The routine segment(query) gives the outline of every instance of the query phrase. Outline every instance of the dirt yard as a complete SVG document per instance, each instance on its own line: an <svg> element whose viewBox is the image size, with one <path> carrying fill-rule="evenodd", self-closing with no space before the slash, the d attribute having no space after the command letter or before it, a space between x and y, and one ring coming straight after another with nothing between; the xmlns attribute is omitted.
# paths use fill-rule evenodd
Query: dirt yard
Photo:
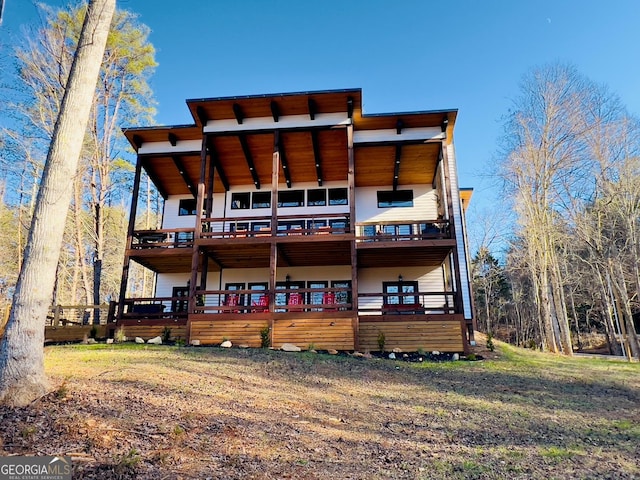
<svg viewBox="0 0 640 480"><path fill-rule="evenodd" d="M134 345L51 346L46 348L47 368L54 389L50 395L24 409L0 408L0 448L4 455L71 455L76 478L115 479L524 479L640 479L640 365L584 359L567 359L498 345L499 355L479 348L483 361L427 362L420 363L277 351Z"/></svg>

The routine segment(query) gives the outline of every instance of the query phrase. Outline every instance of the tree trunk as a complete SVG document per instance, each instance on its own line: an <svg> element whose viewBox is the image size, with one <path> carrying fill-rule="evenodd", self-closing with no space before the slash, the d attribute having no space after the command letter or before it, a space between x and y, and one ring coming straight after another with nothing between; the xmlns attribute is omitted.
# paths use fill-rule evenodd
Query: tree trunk
<svg viewBox="0 0 640 480"><path fill-rule="evenodd" d="M65 227L65 220L70 203L79 158L111 21L115 8L115 0L92 0L89 4L49 150L36 203L23 263L14 295L11 313L5 334L0 345L0 403L10 406L24 406L45 394L49 388L44 369L43 345L45 320L53 289L57 265Z"/></svg>

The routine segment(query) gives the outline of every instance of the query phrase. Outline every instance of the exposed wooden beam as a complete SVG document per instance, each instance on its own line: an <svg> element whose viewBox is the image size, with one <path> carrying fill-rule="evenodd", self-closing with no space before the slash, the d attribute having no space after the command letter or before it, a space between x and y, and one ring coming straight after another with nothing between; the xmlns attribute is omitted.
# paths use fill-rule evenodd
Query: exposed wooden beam
<svg viewBox="0 0 640 480"><path fill-rule="evenodd" d="M282 262L277 262L282 266L287 267L292 266L292 262L291 261L283 250L281 245L278 245L278 255Z"/></svg>
<svg viewBox="0 0 640 480"><path fill-rule="evenodd" d="M220 180L225 190L225 191L229 191L230 187L229 183L221 163L218 159L214 144L211 140L211 137L209 137L208 148L211 158L211 162L215 165L215 169L217 172Z"/></svg>
<svg viewBox="0 0 640 480"><path fill-rule="evenodd" d="M280 154L280 162L281 162L287 187L291 188L292 184L290 170L283 143L281 139L281 134L280 136L279 148Z"/></svg>
<svg viewBox="0 0 640 480"><path fill-rule="evenodd" d="M241 107L239 103L234 103L233 106L233 111L238 124L243 124L244 114Z"/></svg>
<svg viewBox="0 0 640 480"><path fill-rule="evenodd" d="M145 170L148 176L151 180L154 185L155 185L158 192L165 200L168 198L168 193L163 187L162 189L161 183L156 175L152 174L145 166ZM143 168L147 162L150 157L146 157L140 156L142 162Z"/></svg>
<svg viewBox="0 0 640 480"><path fill-rule="evenodd" d="M399 173L401 158L401 151L402 147L401 144L397 144L395 150L395 160L394 164L393 183L393 191L396 191L398 187L398 183Z"/></svg>
<svg viewBox="0 0 640 480"><path fill-rule="evenodd" d="M352 119L353 115L354 105L354 101L352 97L348 97L347 102L347 108L348 118Z"/></svg>
<svg viewBox="0 0 640 480"><path fill-rule="evenodd" d="M326 125L310 126L307 125L303 126L298 126L286 127L278 125L273 128L246 129L242 128L241 132L247 135L262 134L268 134L272 133L276 130L283 132L305 132L313 130L321 131L330 130L346 129L346 125L342 124L324 124ZM228 136L234 136L238 135L238 130L229 130L225 131L207 132L221 137Z"/></svg>
<svg viewBox="0 0 640 480"><path fill-rule="evenodd" d="M274 122L279 122L280 112L279 113L279 108L277 102L273 101L270 104L270 106Z"/></svg>
<svg viewBox="0 0 640 480"><path fill-rule="evenodd" d="M247 142L246 135L240 134L238 137L251 175L256 189L260 189L260 182L259 177L256 171L254 162L249 146Z"/></svg>
<svg viewBox="0 0 640 480"><path fill-rule="evenodd" d="M389 146L394 146L398 144L407 145L420 145L438 143L438 144L442 142L442 138L434 138L432 139L419 139L397 140L382 140L364 141L355 143L355 148L364 147Z"/></svg>
<svg viewBox="0 0 640 480"><path fill-rule="evenodd" d="M168 140L172 146L176 146L178 138L177 137L174 133L170 132L168 134Z"/></svg>
<svg viewBox="0 0 640 480"><path fill-rule="evenodd" d="M317 131L313 130L311 132L313 149L315 164L317 180L319 186L322 186L322 162L320 152L318 137Z"/></svg>
<svg viewBox="0 0 640 480"><path fill-rule="evenodd" d="M189 177L186 171L183 163L179 156L173 155L172 159L180 175L186 183L187 187L195 199L197 197L197 191L193 184L193 181Z"/></svg>
<svg viewBox="0 0 640 480"><path fill-rule="evenodd" d="M208 121L208 117L203 107L199 105L196 109L196 114L202 125L206 126Z"/></svg>
<svg viewBox="0 0 640 480"><path fill-rule="evenodd" d="M448 126L449 121L448 118L445 118L442 123L441 126L441 131L444 133L446 133L446 130Z"/></svg>
<svg viewBox="0 0 640 480"><path fill-rule="evenodd" d="M308 99L308 103L309 115L311 120L315 120L315 116L317 112L317 105L315 101L311 98Z"/></svg>

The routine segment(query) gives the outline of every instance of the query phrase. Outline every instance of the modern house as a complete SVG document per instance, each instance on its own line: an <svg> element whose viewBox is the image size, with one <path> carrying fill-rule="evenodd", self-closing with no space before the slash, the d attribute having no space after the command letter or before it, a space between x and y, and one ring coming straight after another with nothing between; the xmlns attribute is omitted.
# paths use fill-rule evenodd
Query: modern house
<svg viewBox="0 0 640 480"><path fill-rule="evenodd" d="M226 339L250 346L295 344L302 348L372 351L386 349L467 352L474 332L465 229L464 212L472 191L458 187L453 136L457 110L420 111L384 114L363 114L361 89L336 90L187 100L194 124L124 129L124 133L138 154L117 321L127 336L154 336L168 326L174 336L202 344L218 344ZM142 169L146 172L165 201L162 228L147 231L134 228ZM129 263L137 262L156 273L156 289L154 298L132 298L127 293Z"/></svg>

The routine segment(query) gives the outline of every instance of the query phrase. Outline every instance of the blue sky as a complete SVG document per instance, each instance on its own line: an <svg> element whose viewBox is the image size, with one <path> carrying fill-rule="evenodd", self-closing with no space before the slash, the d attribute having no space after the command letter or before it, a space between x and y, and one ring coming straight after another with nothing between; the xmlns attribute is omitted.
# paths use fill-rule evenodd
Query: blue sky
<svg viewBox="0 0 640 480"><path fill-rule="evenodd" d="M158 103L157 122L164 125L192 122L184 101L189 98L362 87L364 111L370 113L453 108L459 109L455 138L461 187L475 187L471 213L494 209L499 192L483 174L494 161L503 117L518 92L518 83L523 74L532 67L556 61L573 63L582 74L618 93L632 114L640 115L640 0L520 0L402 1L202 0L118 0L118 6L138 13L141 21L152 29L151 40L157 50L158 67L151 83ZM6 0L4 20L0 28L0 52L5 56L21 36L20 25L36 21L36 10L31 0ZM49 5L66 5L69 0L42 0ZM0 72L0 81L6 81L6 72Z"/></svg>

